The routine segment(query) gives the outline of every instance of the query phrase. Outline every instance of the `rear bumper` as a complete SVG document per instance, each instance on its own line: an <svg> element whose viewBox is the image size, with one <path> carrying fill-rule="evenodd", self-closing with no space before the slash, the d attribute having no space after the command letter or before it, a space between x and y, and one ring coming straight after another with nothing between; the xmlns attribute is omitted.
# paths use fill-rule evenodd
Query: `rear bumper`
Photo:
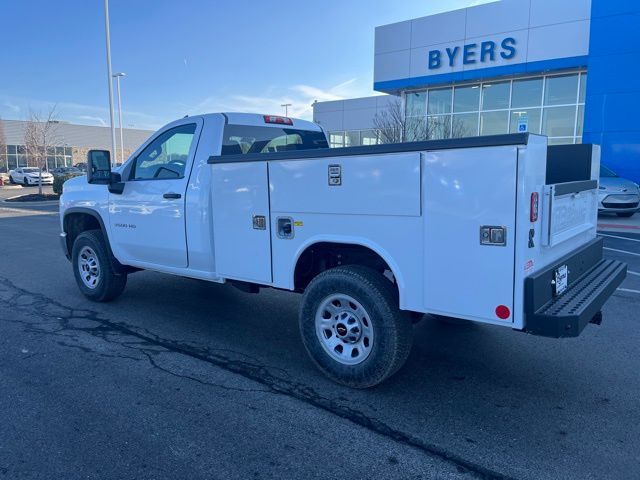
<svg viewBox="0 0 640 480"><path fill-rule="evenodd" d="M525 281L525 331L532 334L557 338L578 336L589 322L599 313L603 305L625 278L627 269L626 264L613 260L606 260L602 258L603 239L595 239L579 250L529 277ZM566 264L569 270L567 291L558 296L554 296L555 287L553 283L555 269Z"/></svg>

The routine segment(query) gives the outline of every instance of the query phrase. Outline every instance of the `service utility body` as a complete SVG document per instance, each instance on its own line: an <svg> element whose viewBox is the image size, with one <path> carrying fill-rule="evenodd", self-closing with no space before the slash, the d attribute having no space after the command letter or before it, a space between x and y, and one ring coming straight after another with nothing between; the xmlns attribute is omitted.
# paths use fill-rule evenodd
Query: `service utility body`
<svg viewBox="0 0 640 480"><path fill-rule="evenodd" d="M603 258L602 240L596 236L600 148L590 145L548 147L546 136L520 134L329 149L324 131L314 123L284 117L231 113L187 117L169 124L150 137L121 167L112 169L109 151L89 151L87 176L66 181L60 204L61 242L82 293L94 301L111 301L123 291L128 275L142 269L221 283L229 283L252 293L264 286L304 293L298 318L304 345L317 366L333 380L359 389L376 385L397 371L408 357L412 339L412 324L424 314L491 324L547 337L576 337L588 323L601 323L601 307L626 276L626 264Z"/></svg>

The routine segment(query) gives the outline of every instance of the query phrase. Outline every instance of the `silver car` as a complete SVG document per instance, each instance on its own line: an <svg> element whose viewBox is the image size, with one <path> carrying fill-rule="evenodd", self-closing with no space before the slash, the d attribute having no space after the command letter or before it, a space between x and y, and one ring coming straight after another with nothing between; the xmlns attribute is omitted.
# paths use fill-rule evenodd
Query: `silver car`
<svg viewBox="0 0 640 480"><path fill-rule="evenodd" d="M614 172L601 164L599 184L599 212L604 212L615 213L621 217L631 217L638 209L640 202L640 189L638 184L626 179L620 177Z"/></svg>

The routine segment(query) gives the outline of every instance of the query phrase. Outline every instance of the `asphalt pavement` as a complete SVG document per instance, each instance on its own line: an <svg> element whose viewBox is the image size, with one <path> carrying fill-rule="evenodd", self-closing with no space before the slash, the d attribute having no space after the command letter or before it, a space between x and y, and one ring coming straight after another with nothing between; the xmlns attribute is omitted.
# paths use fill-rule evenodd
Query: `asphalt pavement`
<svg viewBox="0 0 640 480"><path fill-rule="evenodd" d="M363 392L344 388L325 379L306 356L297 330L299 295L267 289L254 296L226 286L149 272L132 274L123 296L109 304L96 304L85 300L76 287L70 265L59 250L57 206L0 207L0 479L188 478L192 479L311 478L523 478L631 479L640 477L640 236L631 232L604 232L606 256L627 261L631 274L605 307L602 326L589 325L579 338L559 340L540 338L499 327L443 324L427 318L415 326L414 348L405 368L381 386Z"/></svg>

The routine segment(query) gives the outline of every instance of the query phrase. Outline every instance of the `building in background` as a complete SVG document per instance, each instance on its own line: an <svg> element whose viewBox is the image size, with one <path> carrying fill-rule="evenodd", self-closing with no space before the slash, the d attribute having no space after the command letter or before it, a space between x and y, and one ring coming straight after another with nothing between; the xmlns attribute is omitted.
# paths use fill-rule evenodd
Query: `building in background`
<svg viewBox="0 0 640 480"><path fill-rule="evenodd" d="M550 144L593 143L602 145L602 162L626 177L640 181L640 46L635 37L640 25L640 2L632 0L504 0L501 1L378 27L375 34L374 89L401 100L407 126L414 126L406 141L430 138L447 138L526 131L548 135ZM315 103L313 119L325 128L334 147L368 144L379 140L375 119L392 101L387 95L358 99Z"/></svg>
<svg viewBox="0 0 640 480"><path fill-rule="evenodd" d="M51 147L47 157L47 167L51 169L62 166L70 166L86 162L87 152L91 149L111 149L111 135L109 127L93 126L72 124L64 121L56 121L55 136L55 147ZM0 138L0 173L4 173L19 167L28 166L25 144L25 129L28 122L16 120L0 120L0 132L4 133L4 138ZM129 155L151 135L152 131L136 129L123 129L125 157ZM118 157L121 150L118 148Z"/></svg>

